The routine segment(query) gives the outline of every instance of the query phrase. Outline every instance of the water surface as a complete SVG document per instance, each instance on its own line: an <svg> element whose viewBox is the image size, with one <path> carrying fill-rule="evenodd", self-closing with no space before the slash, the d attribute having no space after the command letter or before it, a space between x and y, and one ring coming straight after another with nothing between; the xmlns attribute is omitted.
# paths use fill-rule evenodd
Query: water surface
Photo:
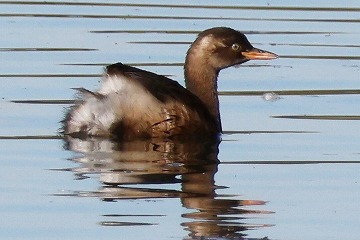
<svg viewBox="0 0 360 240"><path fill-rule="evenodd" d="M92 0L88 1L0 1L0 79L1 85L0 170L2 178L0 205L2 220L0 226L0 239L93 239L106 238L147 239L245 239L358 239L360 207L359 176L360 152L359 148L360 56L359 1L349 1L345 4L336 1L292 2L284 5L273 1L230 1L223 3L209 1L157 2L145 0L133 3ZM171 77L183 84L183 65L185 52L200 31L215 26L227 26L243 31L255 46L277 53L281 57L273 61L249 62L237 68L230 68L221 72L219 83L221 111L224 132L221 142L140 142L116 144L105 140L89 140L63 139L59 134L60 123L67 108L75 101L73 88L84 87L92 90L97 88L104 65L120 61Z"/></svg>

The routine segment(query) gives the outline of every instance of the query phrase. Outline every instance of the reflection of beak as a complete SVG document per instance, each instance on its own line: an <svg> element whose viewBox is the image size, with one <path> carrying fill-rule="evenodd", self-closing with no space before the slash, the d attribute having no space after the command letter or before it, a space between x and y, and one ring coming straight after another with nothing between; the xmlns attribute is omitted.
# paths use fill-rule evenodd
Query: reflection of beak
<svg viewBox="0 0 360 240"><path fill-rule="evenodd" d="M252 49L241 53L247 60L270 60L278 58L278 55L275 54L267 51L255 48Z"/></svg>

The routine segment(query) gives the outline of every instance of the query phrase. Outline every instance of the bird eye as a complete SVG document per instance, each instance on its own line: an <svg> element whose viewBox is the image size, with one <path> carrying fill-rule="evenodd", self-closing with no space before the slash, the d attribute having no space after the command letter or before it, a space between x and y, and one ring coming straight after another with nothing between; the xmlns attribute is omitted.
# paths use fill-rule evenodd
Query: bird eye
<svg viewBox="0 0 360 240"><path fill-rule="evenodd" d="M236 43L233 43L235 44L231 44L233 45L231 46L234 51L237 51L241 49L240 45Z"/></svg>

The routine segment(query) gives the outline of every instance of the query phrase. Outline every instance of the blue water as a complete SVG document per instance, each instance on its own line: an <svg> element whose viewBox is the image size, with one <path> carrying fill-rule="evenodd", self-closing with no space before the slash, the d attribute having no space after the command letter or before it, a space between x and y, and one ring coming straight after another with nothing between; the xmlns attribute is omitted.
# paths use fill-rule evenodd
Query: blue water
<svg viewBox="0 0 360 240"><path fill-rule="evenodd" d="M360 165L359 134L360 45L359 18L360 6L357 0L344 3L332 1L278 3L273 1L249 1L220 3L207 1L182 3L145 1L128 4L100 0L83 2L71 1L45 2L0 1L0 111L0 175L2 179L0 186L0 239L89 239L110 238L133 239L187 239L204 237L210 239L262 239L358 239L360 207L359 176ZM114 150L115 146L105 141L71 142L69 147L58 133L66 109L75 96L71 88L84 87L92 90L97 88L104 65L120 61L162 74L167 75L183 84L183 63L185 53L197 32L213 26L228 26L245 32L254 46L277 53L281 58L271 61L249 62L238 68L230 68L221 72L219 82L221 113L224 133L216 155L216 146L203 143L141 143ZM221 163L185 162L182 154L192 156L195 148L212 160L217 157ZM279 93L277 101L264 101L262 93ZM159 150L145 151L142 147L158 145ZM314 90L328 90L333 93L313 94ZM175 153L171 150L174 145L180 151Z"/></svg>

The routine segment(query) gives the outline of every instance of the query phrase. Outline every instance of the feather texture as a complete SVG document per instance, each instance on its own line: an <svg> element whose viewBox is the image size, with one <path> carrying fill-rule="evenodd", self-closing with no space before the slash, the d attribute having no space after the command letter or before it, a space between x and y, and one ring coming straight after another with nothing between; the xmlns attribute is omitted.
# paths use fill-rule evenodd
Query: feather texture
<svg viewBox="0 0 360 240"><path fill-rule="evenodd" d="M100 89L96 93L82 88L76 89L82 96L82 103L73 107L69 112L66 118L64 129L65 134L84 134L89 136L120 137L124 139L132 139L141 137L145 138L152 137L169 137L182 134L190 134L217 133L216 123L211 116L209 112L200 100L177 82L163 76L159 75L120 63L116 63L107 67ZM205 123L203 119L207 120Z"/></svg>

